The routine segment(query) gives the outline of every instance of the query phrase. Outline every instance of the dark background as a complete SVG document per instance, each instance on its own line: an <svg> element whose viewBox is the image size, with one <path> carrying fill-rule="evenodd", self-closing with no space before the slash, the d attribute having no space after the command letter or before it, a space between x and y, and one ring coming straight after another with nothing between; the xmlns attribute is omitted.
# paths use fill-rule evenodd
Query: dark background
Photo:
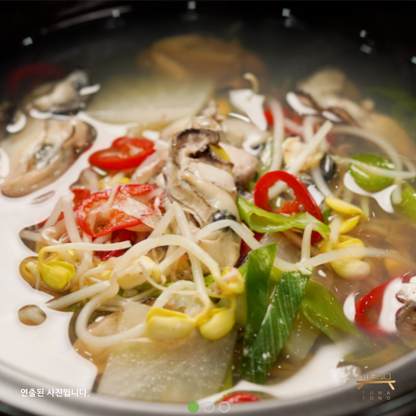
<svg viewBox="0 0 416 416"><path fill-rule="evenodd" d="M287 8L291 10L292 14L307 24L320 26L356 36L362 29L368 30L369 36L377 42L379 46L388 51L397 54L416 54L416 47L415 43L416 35L416 1L386 1L334 2L268 1L197 1L197 11L202 14L215 12L218 16L230 14L236 16L249 17L254 20L266 16L281 16L282 8ZM50 1L4 1L0 1L0 50L12 47L19 43L22 39L30 35L39 34L41 29L47 27L53 23L86 13L101 9L128 4L137 10L145 8L147 13L167 16L177 13L179 9L186 9L186 1L179 2L175 1Z"/></svg>
<svg viewBox="0 0 416 416"><path fill-rule="evenodd" d="M416 55L416 2L382 2L378 1L358 2L324 2L226 1L197 1L196 6L196 13L203 15L210 15L215 26L215 16L224 16L228 15L261 24L264 19L282 19L282 8L290 9L293 22L300 30L304 30L309 26L320 27L328 31L357 38L363 28L367 33L367 44L412 67L411 58ZM22 40L30 36L35 42L51 34L58 28L57 23L65 21L70 22L80 16L88 13L92 19L101 10L129 5L132 13L145 13L151 18L166 17L187 13L187 2L100 1L0 1L0 71L5 58L22 48ZM416 391L396 400L377 407L359 416L408 416L416 414ZM9 415L21 415L23 414L0 403L0 416ZM413 65L415 78L416 76L416 65Z"/></svg>

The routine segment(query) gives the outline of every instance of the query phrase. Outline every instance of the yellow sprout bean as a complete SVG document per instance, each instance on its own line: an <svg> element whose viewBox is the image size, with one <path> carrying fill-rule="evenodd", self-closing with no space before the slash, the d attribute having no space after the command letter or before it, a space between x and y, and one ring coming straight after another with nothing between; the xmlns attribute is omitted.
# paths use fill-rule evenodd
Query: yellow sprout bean
<svg viewBox="0 0 416 416"><path fill-rule="evenodd" d="M347 233L353 229L357 226L359 222L361 217L360 215L355 215L357 216L348 217L342 220L340 228L340 234L344 234Z"/></svg>
<svg viewBox="0 0 416 416"><path fill-rule="evenodd" d="M160 281L161 273L155 262L146 256L140 256L137 263L136 267L127 274L118 279L118 282L121 288L125 290L131 289L138 286L146 281L146 277L143 273L143 271L139 263L141 263L145 269L149 276L150 276L156 281Z"/></svg>
<svg viewBox="0 0 416 416"><path fill-rule="evenodd" d="M66 250L66 252L70 257L70 261L71 261L76 264L77 262L78 264L78 259L76 253L74 249L68 249L70 250ZM66 259L67 258L63 259L66 260Z"/></svg>
<svg viewBox="0 0 416 416"><path fill-rule="evenodd" d="M178 274L182 273L187 269L191 267L191 265L190 261L185 258L180 258L177 262L177 266L175 270L176 273Z"/></svg>
<svg viewBox="0 0 416 416"><path fill-rule="evenodd" d="M103 280L109 280L112 272L112 269L108 270L105 270L98 273L100 279Z"/></svg>
<svg viewBox="0 0 416 416"><path fill-rule="evenodd" d="M365 215L363 211L359 208L354 205L345 202L337 198L331 197L326 197L325 201L328 206L334 210L343 214L350 215L359 215L365 217Z"/></svg>
<svg viewBox="0 0 416 416"><path fill-rule="evenodd" d="M224 116L228 115L231 111L231 107L228 101L224 99L218 99L217 101L217 105L218 111L220 114Z"/></svg>
<svg viewBox="0 0 416 416"><path fill-rule="evenodd" d="M198 327L202 336L210 340L217 340L223 337L230 332L234 325L235 321L235 314L233 308L219 308L210 311L208 315L208 320Z"/></svg>
<svg viewBox="0 0 416 416"><path fill-rule="evenodd" d="M75 269L74 265L61 261L54 261L47 263L39 259L39 270L43 279L48 286L54 289L59 290L65 288L69 281L74 277L75 273Z"/></svg>
<svg viewBox="0 0 416 416"><path fill-rule="evenodd" d="M217 279L215 280L218 286L226 296L231 296L236 294L240 294L244 292L244 279L236 268L232 267L228 267L223 271L221 279Z"/></svg>
<svg viewBox="0 0 416 416"><path fill-rule="evenodd" d="M371 266L367 263L365 261L361 261L362 257L363 256L359 257L335 261L330 263L336 273L341 277L347 280L362 280L369 276L371 272ZM360 239L347 236L341 236L340 240L343 241L335 247L336 250L340 249L358 247L365 247L364 243Z"/></svg>
<svg viewBox="0 0 416 416"><path fill-rule="evenodd" d="M357 247L365 247L364 243L359 239L357 238L351 238L347 240L346 240L343 242L339 243L336 247L336 249L350 248ZM359 257L356 259L360 259L363 257Z"/></svg>
<svg viewBox="0 0 416 416"><path fill-rule="evenodd" d="M110 178L112 179L100 181L99 186L100 189L105 189L103 188L107 185L113 185L117 183L121 183L126 184L130 182L130 178L126 177L122 177L122 178L117 179Z"/></svg>
<svg viewBox="0 0 416 416"><path fill-rule="evenodd" d="M35 276L38 271L39 271L38 264L35 262L31 262L33 261L26 263L26 269L33 275L31 276Z"/></svg>
<svg viewBox="0 0 416 416"><path fill-rule="evenodd" d="M175 341L184 338L189 335L196 326L196 324L194 320L185 314L160 308L156 307L151 309L148 313L146 318L147 322L146 328L149 338L160 341Z"/></svg>
<svg viewBox="0 0 416 416"><path fill-rule="evenodd" d="M371 272L371 268L369 264L363 261L356 259L345 259L347 260L342 260L331 262L331 264L335 272L341 277L347 280L355 281L356 280L362 280L368 277Z"/></svg>

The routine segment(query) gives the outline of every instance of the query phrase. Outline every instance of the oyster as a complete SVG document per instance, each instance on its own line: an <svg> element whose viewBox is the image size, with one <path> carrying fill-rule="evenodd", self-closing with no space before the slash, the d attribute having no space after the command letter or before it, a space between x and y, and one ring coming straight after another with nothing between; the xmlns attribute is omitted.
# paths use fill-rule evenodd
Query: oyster
<svg viewBox="0 0 416 416"><path fill-rule="evenodd" d="M220 136L218 131L203 129L188 129L178 134L172 138L166 165L163 171L165 189L170 199L181 204L184 210L197 227L203 227L215 221L225 219L240 220L236 204L237 190L231 172L234 163L218 156ZM240 238L230 229L225 229L216 232L200 242L201 246L219 263L220 267L233 266L239 257Z"/></svg>
<svg viewBox="0 0 416 416"><path fill-rule="evenodd" d="M53 182L67 170L82 151L91 144L95 137L95 130L87 124L78 120L64 122L52 119L42 120L28 118L25 128L18 133L9 135L0 145L0 163L1 167L0 174L0 188L3 194L10 197L19 197L24 196Z"/></svg>
<svg viewBox="0 0 416 416"><path fill-rule="evenodd" d="M82 94L82 88L88 86L90 82L87 72L83 70L75 70L61 81L48 83L36 88L24 101L24 107L29 110L34 109L42 112L61 113L74 113L85 107L89 94Z"/></svg>

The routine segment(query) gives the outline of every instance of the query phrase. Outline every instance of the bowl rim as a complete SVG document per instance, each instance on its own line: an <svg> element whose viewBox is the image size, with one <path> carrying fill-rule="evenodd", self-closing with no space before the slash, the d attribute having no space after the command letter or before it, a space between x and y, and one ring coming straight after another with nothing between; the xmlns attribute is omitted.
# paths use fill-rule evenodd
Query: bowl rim
<svg viewBox="0 0 416 416"><path fill-rule="evenodd" d="M113 416L116 411L119 416L146 415L180 415L187 414L186 404L177 404L149 402L122 399L93 393L87 397L78 397L72 396L59 398L46 395L47 389L68 388L65 384L54 384L27 373L22 373L11 365L0 361L0 400L9 405L27 412L38 414L44 416L55 416L59 414L63 416ZM360 401L355 380L351 380L343 385L289 399L272 399L236 407L231 407L231 412L237 412L242 415L251 415L255 412L262 416L272 416L279 410L286 416L294 416L304 414L311 416L338 416L353 415L374 408L372 401ZM397 390L391 396L391 400L384 398L379 402L378 407L382 406L389 402L389 408L394 407L393 402L411 391L416 389L416 379L414 375L414 368L416 361L416 350L388 364L376 369L382 373L391 373L400 386L407 386L403 389ZM36 398L36 402L30 399L26 401L22 398L21 391L23 387L28 388L45 389L45 396ZM217 409L212 413L221 414Z"/></svg>
<svg viewBox="0 0 416 416"><path fill-rule="evenodd" d="M179 404L148 402L124 399L93 393L86 398L77 397L57 398L46 395L46 389L69 388L63 384L54 384L41 378L42 376L36 377L29 373L24 373L17 369L11 364L0 361L0 400L6 404L26 412L38 414L44 416L72 416L76 414L80 416L113 416L116 411L119 416L142 415L180 415L187 414L186 404ZM242 415L251 415L255 412L260 416L275 415L277 411L281 411L285 416L293 416L304 414L311 416L340 416L351 415L362 412L374 407L370 401L359 401L357 394L357 385L353 379L344 384L333 388L288 399L281 399L277 398L256 403L249 403L237 407L236 411L232 406L230 412L238 413ZM397 395L392 401L416 389L416 380L413 369L416 364L416 350L375 370L382 372L396 373L400 376L399 384L407 387L396 391ZM119 5L101 10L100 13L90 14L88 20L83 19L82 15L67 19L49 26L47 33L89 21L109 17L114 8L120 9L120 13L128 13L133 10L128 6ZM45 395L42 399L38 398L34 401L22 399L21 388L45 389ZM388 400L384 399L380 401L379 407L385 405ZM212 414L221 414L216 409Z"/></svg>

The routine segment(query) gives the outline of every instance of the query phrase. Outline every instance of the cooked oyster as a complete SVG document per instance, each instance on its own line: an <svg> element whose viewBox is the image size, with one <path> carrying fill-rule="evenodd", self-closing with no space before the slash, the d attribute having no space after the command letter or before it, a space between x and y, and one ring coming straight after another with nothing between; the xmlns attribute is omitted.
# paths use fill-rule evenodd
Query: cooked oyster
<svg viewBox="0 0 416 416"><path fill-rule="evenodd" d="M234 180L230 172L233 167L233 163L216 155L219 148L218 144L220 139L219 132L205 129L188 129L178 134L172 139L166 166L163 170L167 193L170 199L179 202L190 217L199 227L203 227L212 222L222 219L232 219L238 221L239 217L236 201L237 194ZM220 267L233 266L238 258L239 252L240 239L232 230L216 231L208 238L200 242L204 249L219 263Z"/></svg>
<svg viewBox="0 0 416 416"><path fill-rule="evenodd" d="M85 107L88 96L81 93L82 88L88 86L90 81L87 72L83 70L76 70L70 74L64 79L58 82L53 82L42 85L33 91L24 101L24 107L30 110L33 108L41 112L62 113L73 113Z"/></svg>
<svg viewBox="0 0 416 416"><path fill-rule="evenodd" d="M28 118L25 128L18 133L9 135L0 145L1 155L0 163L2 168L0 173L4 176L0 176L0 187L4 195L11 197L22 197L51 183L64 173L83 150L90 145L95 137L95 130L87 124L78 120L64 122L52 119L42 120Z"/></svg>

